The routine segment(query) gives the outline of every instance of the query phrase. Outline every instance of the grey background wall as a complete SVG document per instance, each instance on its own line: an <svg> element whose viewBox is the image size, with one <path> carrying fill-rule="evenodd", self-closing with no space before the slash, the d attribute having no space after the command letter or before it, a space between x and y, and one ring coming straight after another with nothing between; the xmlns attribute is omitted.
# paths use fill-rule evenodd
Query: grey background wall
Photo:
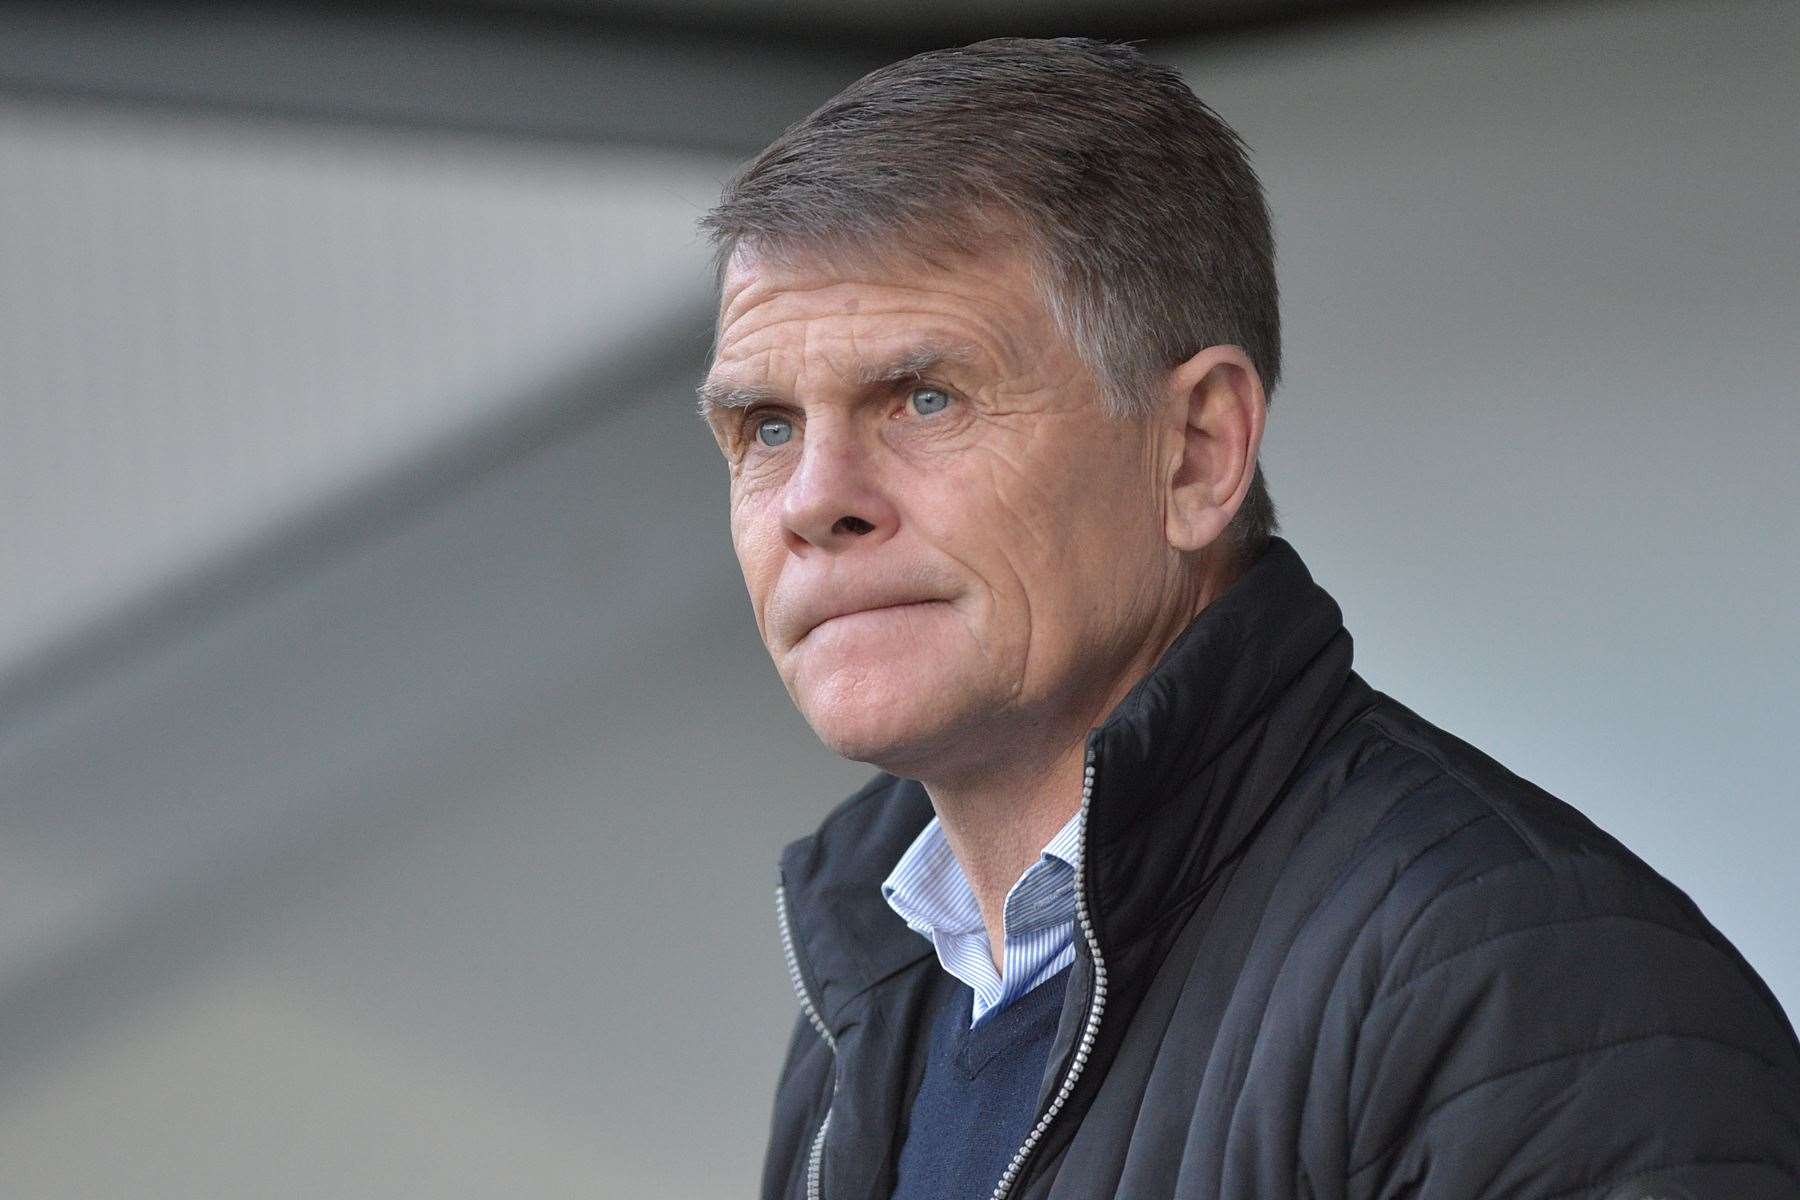
<svg viewBox="0 0 1800 1200"><path fill-rule="evenodd" d="M0 510L0 1155L17 1196L696 1196L749 1191L791 1003L772 919L773 858L867 772L823 753L793 713L756 640L723 527L724 478L691 403L706 348L704 251L689 230L734 156L619 116L616 142L205 112L0 90L0 448L9 500ZM1796 897L1800 788L1789 765L1800 648L1795 312L1800 312L1800 13L1791 4L1660 2L1411 12L1154 44L1250 142L1276 210L1289 360L1265 455L1288 535L1345 608L1369 680L1586 811L1691 894L1800 1014ZM836 86L822 68L798 89L814 101Z"/></svg>

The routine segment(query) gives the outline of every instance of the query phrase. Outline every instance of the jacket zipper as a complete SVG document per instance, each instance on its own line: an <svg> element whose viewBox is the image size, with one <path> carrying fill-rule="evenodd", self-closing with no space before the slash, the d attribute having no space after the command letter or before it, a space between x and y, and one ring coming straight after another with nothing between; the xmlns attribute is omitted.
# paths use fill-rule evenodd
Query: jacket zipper
<svg viewBox="0 0 1800 1200"><path fill-rule="evenodd" d="M1080 858L1075 880L1077 925L1091 956L1094 975L1093 989L1079 1044L1055 1096L1012 1158L992 1194L991 1200L1005 1200L1020 1177L1025 1165L1055 1118L1066 1104L1092 1053L1105 1006L1106 994L1106 968L1093 926L1087 900L1087 839L1088 819L1095 779L1095 752L1091 739L1086 748L1078 843Z"/></svg>
<svg viewBox="0 0 1800 1200"><path fill-rule="evenodd" d="M1075 877L1077 926L1092 958L1094 975L1093 989L1079 1044L1056 1094L1012 1158L992 1194L991 1200L1005 1200L1052 1122L1066 1104L1093 1051L1106 1001L1106 969L1087 905L1087 825L1095 779L1095 754L1091 740L1086 749L1078 844L1081 860ZM825 1138L831 1118L836 1089L836 1042L811 999L800 970L789 921L784 883L776 888L777 909L786 963L801 1009L833 1054L833 1082L831 1099L809 1150L806 1183L806 1200L821 1200L820 1180Z"/></svg>
<svg viewBox="0 0 1800 1200"><path fill-rule="evenodd" d="M820 1200L820 1180L825 1137L830 1121L837 1083L836 1072L836 1041L824 1022L806 987L800 967L791 929L784 883L780 883L776 891L776 904L785 961L795 991L803 1012L833 1055L832 1091L824 1116L812 1141L807 1161L806 1200Z"/></svg>

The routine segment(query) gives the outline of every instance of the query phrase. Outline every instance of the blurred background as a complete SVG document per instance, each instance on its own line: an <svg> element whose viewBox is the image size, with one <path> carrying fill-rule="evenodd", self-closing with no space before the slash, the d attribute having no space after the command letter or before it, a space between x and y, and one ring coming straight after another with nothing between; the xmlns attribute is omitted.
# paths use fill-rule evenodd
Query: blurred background
<svg viewBox="0 0 1800 1200"><path fill-rule="evenodd" d="M710 339L710 280L693 223L732 167L856 75L910 52L1000 33L1138 38L1249 139L1276 216L1288 357L1264 455L1287 535L1344 607L1365 678L1585 811L1689 893L1800 1016L1800 797L1792 751L1800 729L1800 7L1784 0L1435 4L788 0L481 3L0 7L0 1142L9 1197L704 1197L753 1193L773 1080L794 1010L772 915L775 858L869 772L829 756L794 714L756 636L726 534L724 469L692 405Z"/></svg>

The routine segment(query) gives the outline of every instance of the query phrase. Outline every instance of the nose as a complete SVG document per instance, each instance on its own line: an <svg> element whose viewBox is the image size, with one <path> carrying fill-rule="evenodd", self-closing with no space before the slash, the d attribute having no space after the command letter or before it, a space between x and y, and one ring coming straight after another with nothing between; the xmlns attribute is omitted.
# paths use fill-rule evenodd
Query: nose
<svg viewBox="0 0 1800 1200"><path fill-rule="evenodd" d="M861 444L854 431L831 422L814 421L806 429L799 461L786 483L782 505L782 524L789 551L801 555L818 552L839 553L860 545L873 545L890 536L898 524L897 513L875 481L869 449Z"/></svg>

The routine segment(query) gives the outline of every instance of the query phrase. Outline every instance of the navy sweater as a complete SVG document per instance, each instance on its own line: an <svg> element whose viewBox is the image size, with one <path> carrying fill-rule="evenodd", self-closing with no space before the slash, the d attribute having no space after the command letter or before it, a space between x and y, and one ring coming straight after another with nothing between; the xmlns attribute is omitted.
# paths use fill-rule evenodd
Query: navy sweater
<svg viewBox="0 0 1800 1200"><path fill-rule="evenodd" d="M893 1200L961 1200L989 1195L1029 1130L1070 973L1066 968L971 1028L972 992L965 984L952 989L929 1021L924 1075L912 1106L900 1158Z"/></svg>

